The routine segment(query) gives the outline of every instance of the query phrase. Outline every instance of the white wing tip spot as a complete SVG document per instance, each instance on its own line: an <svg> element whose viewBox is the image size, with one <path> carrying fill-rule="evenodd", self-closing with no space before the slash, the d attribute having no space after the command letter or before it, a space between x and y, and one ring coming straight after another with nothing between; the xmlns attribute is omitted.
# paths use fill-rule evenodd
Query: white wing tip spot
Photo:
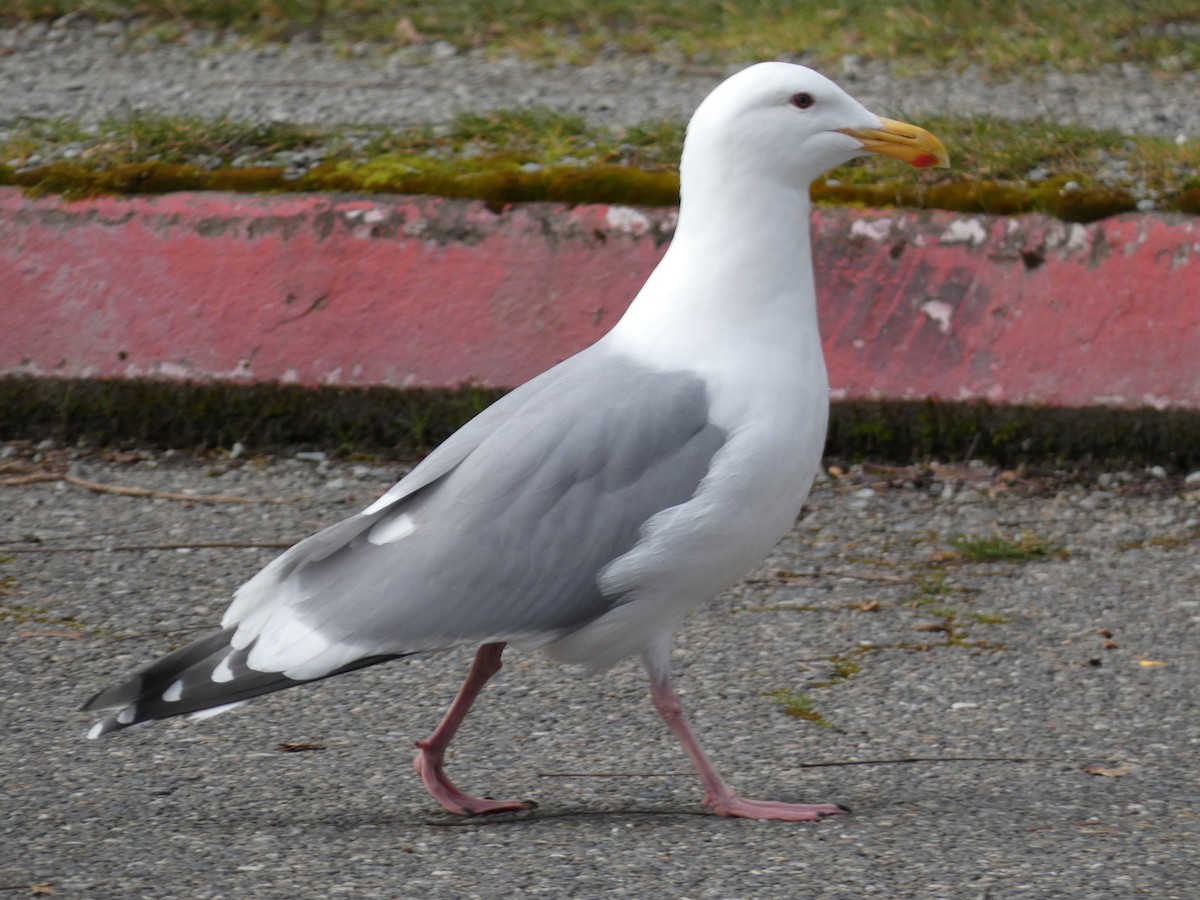
<svg viewBox="0 0 1200 900"><path fill-rule="evenodd" d="M371 544L380 545L400 540L412 534L416 529L416 524L410 515L403 513L392 518L384 520L373 526L368 534L368 540Z"/></svg>
<svg viewBox="0 0 1200 900"><path fill-rule="evenodd" d="M215 716L237 707L244 705L247 701L243 700L217 706L195 712L188 715L188 719L192 721L201 721Z"/></svg>
<svg viewBox="0 0 1200 900"><path fill-rule="evenodd" d="M224 683L232 681L234 677L231 665L231 659L235 651L230 651L214 669L211 675L211 680L216 683Z"/></svg>
<svg viewBox="0 0 1200 900"><path fill-rule="evenodd" d="M183 683L182 679L177 679L162 693L162 700L166 702L177 702L182 698L183 688Z"/></svg>

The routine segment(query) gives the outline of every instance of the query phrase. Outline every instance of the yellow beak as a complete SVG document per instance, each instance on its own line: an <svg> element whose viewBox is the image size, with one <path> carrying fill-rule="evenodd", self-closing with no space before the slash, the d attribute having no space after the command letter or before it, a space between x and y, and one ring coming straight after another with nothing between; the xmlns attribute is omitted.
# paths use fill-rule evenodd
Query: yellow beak
<svg viewBox="0 0 1200 900"><path fill-rule="evenodd" d="M859 140L865 150L897 158L916 167L936 166L944 168L949 167L949 156L943 144L931 133L919 127L898 121L880 117L883 128L875 129L842 129L841 132Z"/></svg>

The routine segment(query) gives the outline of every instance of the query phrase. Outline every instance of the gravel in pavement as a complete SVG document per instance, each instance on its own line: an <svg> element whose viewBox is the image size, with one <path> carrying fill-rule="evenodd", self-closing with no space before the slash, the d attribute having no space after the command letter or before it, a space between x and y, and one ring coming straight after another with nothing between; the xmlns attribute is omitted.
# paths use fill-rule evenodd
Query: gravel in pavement
<svg viewBox="0 0 1200 900"><path fill-rule="evenodd" d="M496 820L461 821L436 810L410 769L411 742L429 732L467 668L469 650L383 666L269 697L205 723L170 720L97 742L82 739L89 718L76 710L89 693L216 622L233 589L273 556L270 549L194 545L292 541L364 505L393 482L398 467L289 458L235 459L129 453L119 460L47 450L39 463L22 450L0 477L58 466L81 480L164 490L295 500L277 505L188 502L97 493L60 481L0 487L0 694L5 739L0 745L0 886L46 885L61 897L489 897L510 896L833 897L1196 896L1200 888L1200 702L1196 691L1200 660L1199 485L1109 474L1089 485L1002 479L983 469L845 476L820 482L794 531L749 579L688 618L677 640L677 680L698 731L728 776L750 796L841 802L854 814L815 825L722 820L700 813L700 787L649 703L644 677L631 660L601 678L581 678L532 654L511 653L452 748L449 770L466 788L537 799L538 811ZM998 535L1032 549L1028 560L964 560L953 538ZM807 699L821 724L792 715Z"/></svg>

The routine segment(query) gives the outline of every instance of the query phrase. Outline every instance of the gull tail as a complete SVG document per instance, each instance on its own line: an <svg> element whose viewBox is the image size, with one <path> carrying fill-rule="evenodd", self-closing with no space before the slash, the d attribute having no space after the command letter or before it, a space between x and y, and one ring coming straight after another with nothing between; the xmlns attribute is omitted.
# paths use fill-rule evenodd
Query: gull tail
<svg viewBox="0 0 1200 900"><path fill-rule="evenodd" d="M245 662L254 644L236 651L230 643L236 628L230 627L180 648L138 671L125 681L99 692L84 704L83 711L102 711L107 713L93 724L87 736L94 739L142 722L189 714L197 718L211 716L258 696L388 661L408 654L378 655L360 659L314 679L296 680L277 672L261 672L249 668Z"/></svg>

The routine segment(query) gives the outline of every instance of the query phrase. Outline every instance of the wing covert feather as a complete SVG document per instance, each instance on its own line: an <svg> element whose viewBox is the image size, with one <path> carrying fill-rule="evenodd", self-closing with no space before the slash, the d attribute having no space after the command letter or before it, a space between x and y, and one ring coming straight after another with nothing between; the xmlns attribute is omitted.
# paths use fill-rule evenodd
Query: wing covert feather
<svg viewBox="0 0 1200 900"><path fill-rule="evenodd" d="M596 574L637 542L640 527L657 512L690 500L726 435L709 421L704 383L688 373L655 373L604 353L584 353L567 361L484 411L393 490L396 500L336 525L297 546L266 600L260 600L235 644L243 646L277 620L298 618L329 641L353 645L364 654L410 652L467 642L541 636L547 642L598 617L614 604L597 586ZM398 491L417 473L428 474L414 490Z"/></svg>

